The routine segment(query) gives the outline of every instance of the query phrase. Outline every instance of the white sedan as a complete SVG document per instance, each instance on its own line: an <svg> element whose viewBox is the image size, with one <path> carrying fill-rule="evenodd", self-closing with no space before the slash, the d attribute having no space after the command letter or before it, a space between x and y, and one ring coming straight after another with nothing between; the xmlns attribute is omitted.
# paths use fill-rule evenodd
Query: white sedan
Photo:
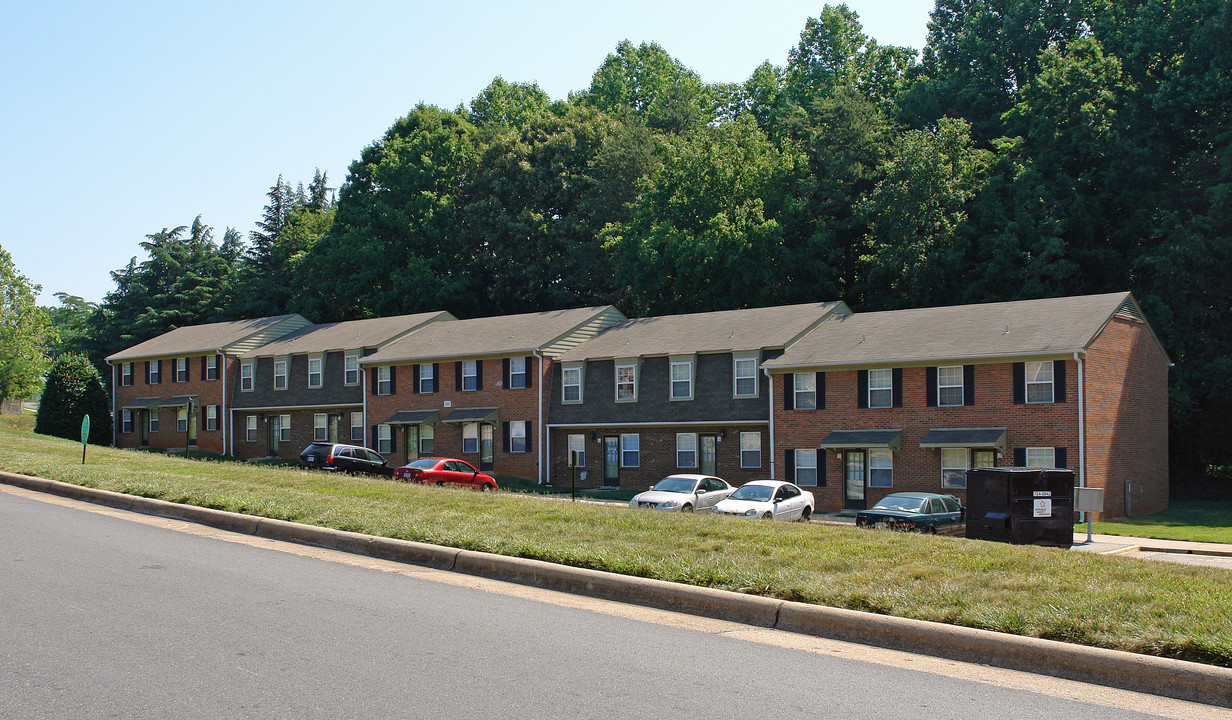
<svg viewBox="0 0 1232 720"><path fill-rule="evenodd" d="M716 505L713 512L719 515L780 520L808 520L811 516L815 506L814 494L788 482L766 480L750 482L742 486L729 497Z"/></svg>
<svg viewBox="0 0 1232 720"><path fill-rule="evenodd" d="M735 492L735 488L724 480L711 476L688 474L679 474L666 477L648 490L633 497L628 504L630 508L644 508L675 512L711 512L715 505Z"/></svg>

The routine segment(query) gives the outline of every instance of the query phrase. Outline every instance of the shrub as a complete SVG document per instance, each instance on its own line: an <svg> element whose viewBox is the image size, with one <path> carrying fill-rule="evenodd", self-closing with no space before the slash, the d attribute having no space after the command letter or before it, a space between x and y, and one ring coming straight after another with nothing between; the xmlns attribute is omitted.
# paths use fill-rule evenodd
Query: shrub
<svg viewBox="0 0 1232 720"><path fill-rule="evenodd" d="M90 418L90 434L88 440L90 444L107 445L111 444L113 423L108 395L99 372L84 356L70 353L59 356L49 370L34 429L37 433L79 441L82 418L88 414Z"/></svg>

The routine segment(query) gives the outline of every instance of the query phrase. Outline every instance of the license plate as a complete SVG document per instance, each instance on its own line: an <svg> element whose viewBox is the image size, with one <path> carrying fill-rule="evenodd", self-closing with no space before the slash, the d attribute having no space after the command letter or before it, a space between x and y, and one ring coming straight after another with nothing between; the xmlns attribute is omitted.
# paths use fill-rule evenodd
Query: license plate
<svg viewBox="0 0 1232 720"><path fill-rule="evenodd" d="M889 527L886 521L877 521L874 525L875 528L880 529L885 529Z"/></svg>
<svg viewBox="0 0 1232 720"><path fill-rule="evenodd" d="M315 462L318 458L314 455L308 455L307 457L307 461L310 462Z"/></svg>

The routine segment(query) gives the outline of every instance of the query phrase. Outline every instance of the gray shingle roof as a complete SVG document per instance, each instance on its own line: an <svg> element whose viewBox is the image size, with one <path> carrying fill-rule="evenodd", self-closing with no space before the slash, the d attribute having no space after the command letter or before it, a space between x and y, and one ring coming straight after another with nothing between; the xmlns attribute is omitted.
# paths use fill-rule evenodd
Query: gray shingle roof
<svg viewBox="0 0 1232 720"><path fill-rule="evenodd" d="M764 363L765 367L775 369L870 365L898 365L932 361L1062 354L1085 350L1115 314L1141 320L1141 311L1128 292L1108 294L852 314L829 318L779 357Z"/></svg>
<svg viewBox="0 0 1232 720"><path fill-rule="evenodd" d="M561 356L562 362L609 358L748 351L786 346L830 313L847 311L846 305L838 301L794 305L630 319L613 326Z"/></svg>
<svg viewBox="0 0 1232 720"><path fill-rule="evenodd" d="M439 359L524 354L544 349L570 334L576 332L598 317L614 316L613 319L623 319L622 315L612 306L591 307L433 323L422 328L362 359L361 363L368 365L411 361L418 362Z"/></svg>
<svg viewBox="0 0 1232 720"><path fill-rule="evenodd" d="M126 361L141 358L154 358L211 352L220 349L225 351L246 340L268 334L273 337L295 330L307 324L307 320L297 314L285 315L181 327L116 353L108 357L108 361Z"/></svg>
<svg viewBox="0 0 1232 720"><path fill-rule="evenodd" d="M444 311L331 323L309 325L256 348L244 354L245 358L275 356L379 347L400 336L428 323L455 320L454 316Z"/></svg>

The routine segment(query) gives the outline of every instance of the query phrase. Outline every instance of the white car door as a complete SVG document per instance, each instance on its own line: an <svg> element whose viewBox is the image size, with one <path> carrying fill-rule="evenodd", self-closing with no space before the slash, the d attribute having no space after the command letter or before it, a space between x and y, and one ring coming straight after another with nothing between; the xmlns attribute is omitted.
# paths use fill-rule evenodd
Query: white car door
<svg viewBox="0 0 1232 720"><path fill-rule="evenodd" d="M723 497L723 493L717 491L722 485L717 481L708 477L699 482L697 499L696 501L698 511L709 513L713 508Z"/></svg>
<svg viewBox="0 0 1232 720"><path fill-rule="evenodd" d="M776 498L781 494L783 499L776 505L775 515L777 519L790 520L800 517L803 507L803 495L794 486L788 485L783 485L776 493Z"/></svg>

